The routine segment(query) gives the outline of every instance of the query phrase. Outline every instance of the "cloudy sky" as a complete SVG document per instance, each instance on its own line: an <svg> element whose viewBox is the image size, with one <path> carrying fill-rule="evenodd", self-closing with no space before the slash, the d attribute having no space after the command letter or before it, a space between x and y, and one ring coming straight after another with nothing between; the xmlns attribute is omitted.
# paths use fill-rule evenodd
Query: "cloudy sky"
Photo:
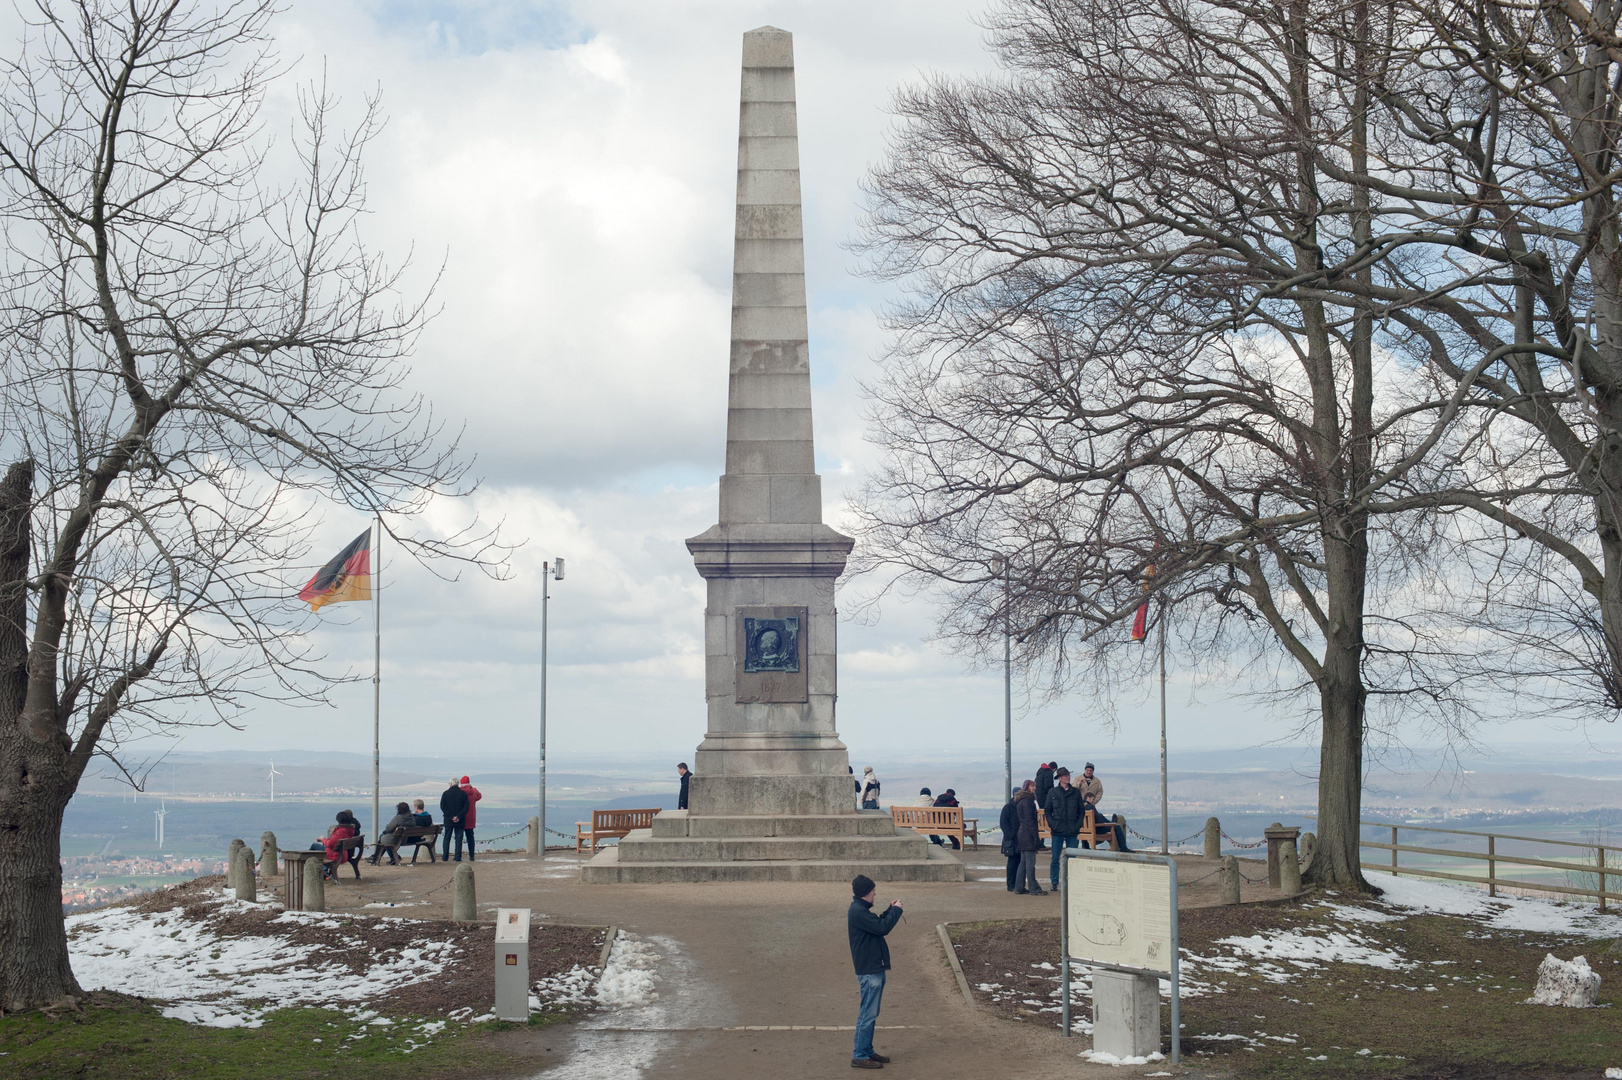
<svg viewBox="0 0 1622 1080"><path fill-rule="evenodd" d="M412 377L444 416L462 419L484 483L478 510L521 542L509 580L441 582L406 560L384 559L384 753L442 751L470 743L533 762L539 695L541 561L559 555L569 563L551 606L550 752L564 759L638 750L686 758L703 735L702 584L681 541L713 524L723 455L740 34L767 23L795 32L818 459L830 523L845 519L844 500L869 464L860 384L885 346L876 315L886 293L858 275L850 252L865 168L881 154L893 88L926 72L972 72L991 65L975 15L982 3L947 0L751 2L744 0L443 0L390 0L337 4L296 0L277 25L278 44L301 78L325 76L353 104L379 90L390 122L370 153L371 242L397 259L413 252L422 283L444 261L440 315L420 344ZM854 757L923 750L1001 756L1002 680L930 645L930 604L888 602L878 623L842 627L840 729ZM241 734L223 729L188 736L185 749L368 748L370 686L340 689L334 709L256 711ZM1259 718L1253 706L1173 678L1172 746L1252 746L1289 734L1293 717ZM1079 701L1016 709L1015 759L1108 757L1110 739ZM326 610L320 637L337 664L370 671L370 615L359 604ZM1125 702L1114 746L1139 752L1155 746L1151 707ZM325 531L334 552L365 525L364 518L335 509Z"/></svg>

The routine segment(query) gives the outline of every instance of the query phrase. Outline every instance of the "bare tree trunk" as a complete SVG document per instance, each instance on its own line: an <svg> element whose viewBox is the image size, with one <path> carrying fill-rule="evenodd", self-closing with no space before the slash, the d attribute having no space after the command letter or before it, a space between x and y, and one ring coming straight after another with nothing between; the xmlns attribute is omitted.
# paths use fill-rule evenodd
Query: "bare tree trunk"
<svg viewBox="0 0 1622 1080"><path fill-rule="evenodd" d="M1306 878L1317 885L1362 891L1370 889L1361 874L1359 836L1366 692L1361 674L1364 650L1363 613L1368 554L1366 521L1341 519L1341 536L1325 529L1328 628L1320 681L1321 726L1317 847Z"/></svg>
<svg viewBox="0 0 1622 1080"><path fill-rule="evenodd" d="M27 592L30 502L34 468L32 460L12 464L0 485L0 957L0 1011L14 1012L58 1003L82 995L69 963L61 898L60 829L65 808L75 788L67 754L56 739L36 740L21 720L27 689Z"/></svg>

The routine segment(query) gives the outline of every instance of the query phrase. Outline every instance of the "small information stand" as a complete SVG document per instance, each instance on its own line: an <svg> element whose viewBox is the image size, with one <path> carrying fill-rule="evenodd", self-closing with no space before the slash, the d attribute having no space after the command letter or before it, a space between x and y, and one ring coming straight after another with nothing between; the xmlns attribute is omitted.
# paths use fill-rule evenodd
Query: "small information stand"
<svg viewBox="0 0 1622 1080"><path fill-rule="evenodd" d="M496 919L495 954L495 994L494 1013L498 1019L525 1023L529 1017L529 941L531 909L498 908Z"/></svg>
<svg viewBox="0 0 1622 1080"><path fill-rule="evenodd" d="M1180 1018L1177 919L1177 866L1172 857L1137 853L1120 854L1081 849L1065 849L1061 867L1062 1026L1065 1037L1071 1035L1071 961L1126 975L1170 979L1170 1062L1180 1062ZM1094 979L1095 1049L1113 1049L1098 1046L1100 1010L1122 1023L1144 1025L1148 1020L1148 1001L1133 1001L1130 984L1110 990L1122 1000L1099 1003L1100 983ZM1158 1044L1158 981L1152 995L1155 1040Z"/></svg>

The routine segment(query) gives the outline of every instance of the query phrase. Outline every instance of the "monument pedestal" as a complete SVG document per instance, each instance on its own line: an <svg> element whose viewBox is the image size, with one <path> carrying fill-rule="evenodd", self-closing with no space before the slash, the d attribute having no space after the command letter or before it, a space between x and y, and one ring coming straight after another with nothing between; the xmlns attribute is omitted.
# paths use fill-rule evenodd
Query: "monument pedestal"
<svg viewBox="0 0 1622 1080"><path fill-rule="evenodd" d="M965 873L961 862L917 833L896 831L887 812L864 811L835 815L744 815L694 816L686 811L664 811L654 819L654 828L632 832L616 846L604 849L583 868L584 883L730 882L757 881L849 881L859 873L883 881L962 881Z"/></svg>
<svg viewBox="0 0 1622 1080"><path fill-rule="evenodd" d="M792 37L780 29L765 27L744 34L726 460L720 487L718 524L686 543L707 586L705 621L707 732L693 759L688 811L666 812L588 862L581 876L585 883L699 881L847 881L862 873L878 881L963 881L963 864L918 833L898 832L885 812L856 811L848 751L836 732L837 618L833 592L855 541L823 523L820 480L814 462Z"/></svg>

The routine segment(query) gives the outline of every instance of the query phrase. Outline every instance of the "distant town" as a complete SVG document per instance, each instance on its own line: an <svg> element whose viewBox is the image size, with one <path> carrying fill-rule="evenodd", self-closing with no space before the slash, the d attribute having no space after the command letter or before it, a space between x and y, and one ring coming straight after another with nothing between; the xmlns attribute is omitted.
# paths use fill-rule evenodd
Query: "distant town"
<svg viewBox="0 0 1622 1080"><path fill-rule="evenodd" d="M182 880L225 872L224 859L190 857L140 856L65 856L62 860L63 875L62 902L65 913L98 906Z"/></svg>

